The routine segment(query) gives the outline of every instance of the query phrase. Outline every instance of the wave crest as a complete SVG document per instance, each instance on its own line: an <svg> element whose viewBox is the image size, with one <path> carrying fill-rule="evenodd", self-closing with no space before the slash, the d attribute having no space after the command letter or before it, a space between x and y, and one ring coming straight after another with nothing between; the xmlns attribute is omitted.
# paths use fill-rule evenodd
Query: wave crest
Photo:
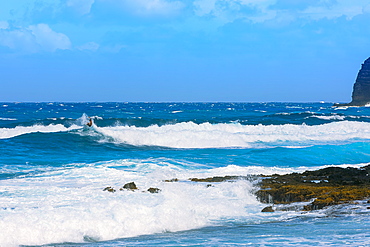
<svg viewBox="0 0 370 247"><path fill-rule="evenodd" d="M339 142L348 141L356 139L366 140L370 140L370 123L346 121L310 126L304 124L300 125L287 124L283 125L243 125L238 123L228 124L224 123L220 124L213 124L207 123L197 124L193 122L186 122L161 126L155 125L147 127L124 126L106 127L96 127L96 131L100 133L107 138L112 139L118 143L123 143L138 146L160 146L174 148L243 148L256 147L256 145L296 145L300 146L305 145L312 145L318 143Z"/></svg>
<svg viewBox="0 0 370 247"><path fill-rule="evenodd" d="M46 133L63 132L81 128L80 126L73 125L69 127L65 127L64 125L60 124L52 124L48 125L43 125L23 126L17 126L14 128L0 128L0 139L7 139L26 134L35 133L37 132Z"/></svg>

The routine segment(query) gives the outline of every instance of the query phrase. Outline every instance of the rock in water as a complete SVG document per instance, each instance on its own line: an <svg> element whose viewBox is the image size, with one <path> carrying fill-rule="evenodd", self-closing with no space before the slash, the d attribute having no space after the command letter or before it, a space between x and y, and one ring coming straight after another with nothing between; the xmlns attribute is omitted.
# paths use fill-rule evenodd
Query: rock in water
<svg viewBox="0 0 370 247"><path fill-rule="evenodd" d="M273 206L268 206L264 208L263 208L261 212L275 212L273 208L271 207Z"/></svg>
<svg viewBox="0 0 370 247"><path fill-rule="evenodd" d="M112 187L106 187L106 189L105 187L103 191L113 192L112 193L116 192L116 190Z"/></svg>
<svg viewBox="0 0 370 247"><path fill-rule="evenodd" d="M123 187L123 189L132 190L137 190L138 189L135 183L133 182L132 182L125 184Z"/></svg>
<svg viewBox="0 0 370 247"><path fill-rule="evenodd" d="M162 191L158 188L152 188L152 187L147 190L147 191L151 193L159 193L159 191Z"/></svg>
<svg viewBox="0 0 370 247"><path fill-rule="evenodd" d="M362 65L362 66L357 76L357 78L353 88L352 99L351 103L345 104L337 104L334 106L364 106L370 103L370 58L368 58Z"/></svg>

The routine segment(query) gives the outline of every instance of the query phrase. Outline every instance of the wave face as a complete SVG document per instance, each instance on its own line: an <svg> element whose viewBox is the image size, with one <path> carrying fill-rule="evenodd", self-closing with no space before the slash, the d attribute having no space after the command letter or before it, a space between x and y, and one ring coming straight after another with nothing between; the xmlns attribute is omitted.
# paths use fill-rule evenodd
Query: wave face
<svg viewBox="0 0 370 247"><path fill-rule="evenodd" d="M0 103L0 246L47 245L75 246L81 243L87 246L128 246L227 245L312 246L322 242L324 246L365 245L370 241L368 233L370 217L366 202L310 212L281 211L269 214L261 213L266 204L260 203L253 194L256 189L255 176L300 172L332 166L349 167L360 167L370 163L370 108L331 108L332 104L318 103L61 103ZM202 178L227 175L248 177L248 179L213 184L191 182L188 178ZM135 181L139 191L119 190L124 184ZM160 188L159 193L148 193L148 188ZM108 185L117 190L113 193L104 190ZM91 118L93 123L91 127L86 125Z"/></svg>
<svg viewBox="0 0 370 247"><path fill-rule="evenodd" d="M14 137L26 134L35 133L47 133L64 132L72 130L82 128L78 126L72 126L68 128L63 125L60 124L54 125L51 124L46 126L42 125L26 126L17 126L14 128L1 128L0 131L0 139L5 139Z"/></svg>

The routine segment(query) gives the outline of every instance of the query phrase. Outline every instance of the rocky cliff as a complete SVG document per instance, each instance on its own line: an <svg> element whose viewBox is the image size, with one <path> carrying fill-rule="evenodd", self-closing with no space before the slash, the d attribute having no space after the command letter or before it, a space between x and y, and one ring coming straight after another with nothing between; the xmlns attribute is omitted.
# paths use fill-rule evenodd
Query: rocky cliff
<svg viewBox="0 0 370 247"><path fill-rule="evenodd" d="M352 95L352 100L350 103L346 104L338 104L335 106L363 106L370 103L370 58L368 58L362 65L362 66L357 76L356 82L355 82Z"/></svg>

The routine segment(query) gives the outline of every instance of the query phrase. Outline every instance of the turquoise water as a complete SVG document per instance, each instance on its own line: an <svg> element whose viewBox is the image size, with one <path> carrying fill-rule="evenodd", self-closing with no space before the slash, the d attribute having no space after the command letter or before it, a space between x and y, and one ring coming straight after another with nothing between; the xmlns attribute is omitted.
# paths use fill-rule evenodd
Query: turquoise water
<svg viewBox="0 0 370 247"><path fill-rule="evenodd" d="M40 245L65 246L177 246L181 245L212 246L248 245L255 246L366 246L370 241L370 214L366 201L361 201L356 205L338 206L319 211L305 212L295 211L259 212L267 205L258 202L253 194L256 187L253 181L242 180L231 183L217 183L210 187L206 184L190 182L188 178L233 175L250 175L298 172L330 166L359 167L370 163L370 108L333 108L331 103L0 103L0 233L0 246ZM120 191L123 185L134 181L139 191ZM146 191L149 187L160 188L160 192L154 195ZM95 122L91 128L86 126L89 116ZM109 185L117 191L113 193L102 190ZM177 177L178 182L163 182Z"/></svg>

